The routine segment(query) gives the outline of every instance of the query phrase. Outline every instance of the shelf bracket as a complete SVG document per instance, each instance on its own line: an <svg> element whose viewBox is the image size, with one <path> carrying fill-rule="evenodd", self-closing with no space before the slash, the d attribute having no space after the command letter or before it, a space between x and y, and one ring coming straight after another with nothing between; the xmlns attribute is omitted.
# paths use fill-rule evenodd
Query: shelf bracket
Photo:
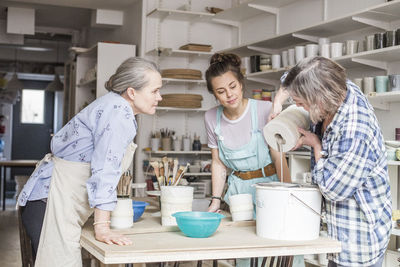
<svg viewBox="0 0 400 267"><path fill-rule="evenodd" d="M373 97L368 97L369 102L370 102L373 107L380 110L384 110L386 111L390 110L390 103L381 101L374 100Z"/></svg>
<svg viewBox="0 0 400 267"><path fill-rule="evenodd" d="M274 85L272 86L278 87L280 84L281 83L277 80L263 78L247 77L247 81L248 80L256 82L265 84L270 85Z"/></svg>
<svg viewBox="0 0 400 267"><path fill-rule="evenodd" d="M364 59L356 58L352 58L351 61L361 64L374 67L379 69L388 70L388 67L386 62L376 60Z"/></svg>
<svg viewBox="0 0 400 267"><path fill-rule="evenodd" d="M373 26L377 28L383 29L385 30L389 30L391 29L391 25L390 23L379 20L367 18L360 17L356 16L352 16L352 20L368 25Z"/></svg>
<svg viewBox="0 0 400 267"><path fill-rule="evenodd" d="M253 4L248 4L249 7L260 10L265 12L270 13L275 15L279 13L279 9L277 8L275 8L263 5Z"/></svg>
<svg viewBox="0 0 400 267"><path fill-rule="evenodd" d="M304 40L313 42L318 43L318 40L320 37L309 35L297 33L293 33L292 36L296 38L302 39Z"/></svg>
<svg viewBox="0 0 400 267"><path fill-rule="evenodd" d="M238 28L240 25L240 23L236 21L228 20L220 19L212 18L212 20L218 23L231 26L236 27Z"/></svg>
<svg viewBox="0 0 400 267"><path fill-rule="evenodd" d="M270 54L279 54L279 51L275 49L271 49L263 47L253 46L247 46L248 49L251 50L263 53Z"/></svg>

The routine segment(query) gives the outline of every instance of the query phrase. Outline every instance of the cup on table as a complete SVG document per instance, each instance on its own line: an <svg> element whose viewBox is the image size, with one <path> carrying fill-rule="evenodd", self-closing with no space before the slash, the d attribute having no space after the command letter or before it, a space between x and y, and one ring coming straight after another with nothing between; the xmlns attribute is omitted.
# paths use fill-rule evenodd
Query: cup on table
<svg viewBox="0 0 400 267"><path fill-rule="evenodd" d="M323 44L321 45L320 54L321 56L326 58L330 58L330 44Z"/></svg>
<svg viewBox="0 0 400 267"><path fill-rule="evenodd" d="M305 50L306 48L306 57L314 57L318 55L318 50L319 46L316 44L307 44Z"/></svg>
<svg viewBox="0 0 400 267"><path fill-rule="evenodd" d="M384 32L380 33L376 33L374 36L374 49L380 49L385 47L386 40L386 36Z"/></svg>
<svg viewBox="0 0 400 267"><path fill-rule="evenodd" d="M389 76L389 91L400 91L400 74L392 74L390 75Z"/></svg>
<svg viewBox="0 0 400 267"><path fill-rule="evenodd" d="M273 54L271 58L272 64L272 69L279 69L281 66L281 56L278 54L274 54L274 56Z"/></svg>
<svg viewBox="0 0 400 267"><path fill-rule="evenodd" d="M361 91L363 92L363 88L362 83L363 85L363 79L361 78L356 78L354 79L353 80L354 84L358 86Z"/></svg>
<svg viewBox="0 0 400 267"><path fill-rule="evenodd" d="M335 43L331 43L331 58L341 57L343 54L343 43L339 42L333 42Z"/></svg>
<svg viewBox="0 0 400 267"><path fill-rule="evenodd" d="M305 58L305 47L303 46L295 46L295 58L296 64L301 61L301 60Z"/></svg>
<svg viewBox="0 0 400 267"><path fill-rule="evenodd" d="M369 51L374 50L375 44L375 35L369 35L365 37L366 44L365 48L366 46L366 51Z"/></svg>
<svg viewBox="0 0 400 267"><path fill-rule="evenodd" d="M358 52L358 41L356 40L347 40L346 43L346 55L350 55L354 54Z"/></svg>
<svg viewBox="0 0 400 267"><path fill-rule="evenodd" d="M286 67L289 66L288 56L288 52L286 49L284 52L283 50L281 55L282 63L282 67Z"/></svg>
<svg viewBox="0 0 400 267"><path fill-rule="evenodd" d="M295 49L291 48L292 49L288 49L288 62L289 66L294 66L295 64Z"/></svg>
<svg viewBox="0 0 400 267"><path fill-rule="evenodd" d="M364 94L367 95L372 92L376 92L375 91L374 77L365 77L364 76L362 85L364 92Z"/></svg>

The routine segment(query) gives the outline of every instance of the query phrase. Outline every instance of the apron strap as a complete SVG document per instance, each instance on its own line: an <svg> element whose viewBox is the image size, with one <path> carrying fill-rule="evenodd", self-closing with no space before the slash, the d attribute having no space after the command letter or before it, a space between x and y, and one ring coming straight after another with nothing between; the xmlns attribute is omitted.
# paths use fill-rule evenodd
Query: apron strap
<svg viewBox="0 0 400 267"><path fill-rule="evenodd" d="M220 107L219 105L217 109L216 120L216 127L214 131L217 136L219 142L219 139L220 141L222 137L223 138L220 133L221 132L220 127L221 119L222 115L223 107L221 104Z"/></svg>
<svg viewBox="0 0 400 267"><path fill-rule="evenodd" d="M258 130L258 121L257 106L257 102L255 100L251 99L249 99L249 103L251 110L252 126L252 130L253 132L257 132Z"/></svg>

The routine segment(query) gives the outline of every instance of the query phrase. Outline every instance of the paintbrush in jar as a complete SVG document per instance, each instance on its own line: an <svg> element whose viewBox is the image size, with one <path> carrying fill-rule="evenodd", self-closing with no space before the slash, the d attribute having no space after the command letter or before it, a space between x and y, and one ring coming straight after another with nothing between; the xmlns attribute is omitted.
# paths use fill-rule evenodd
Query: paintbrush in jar
<svg viewBox="0 0 400 267"><path fill-rule="evenodd" d="M155 161L151 161L153 162L150 162L150 165L153 167L154 171L156 177L160 176L159 167L159 162Z"/></svg>

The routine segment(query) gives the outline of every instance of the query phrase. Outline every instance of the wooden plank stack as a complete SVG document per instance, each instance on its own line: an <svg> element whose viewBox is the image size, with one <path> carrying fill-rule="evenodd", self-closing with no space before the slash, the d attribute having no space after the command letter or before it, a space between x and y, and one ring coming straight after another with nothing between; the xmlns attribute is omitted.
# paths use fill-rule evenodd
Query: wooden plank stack
<svg viewBox="0 0 400 267"><path fill-rule="evenodd" d="M175 69L166 69L162 70L162 77L165 78L181 79L200 80L202 79L202 73L200 70L192 69L188 69L179 68Z"/></svg>
<svg viewBox="0 0 400 267"><path fill-rule="evenodd" d="M184 45L179 48L181 50L195 51L204 52L211 52L212 48L212 46L210 45L202 44L190 43L189 43Z"/></svg>
<svg viewBox="0 0 400 267"><path fill-rule="evenodd" d="M203 99L204 98L200 95L196 94L166 94L162 95L163 99L157 104L161 107L169 107L188 108L201 108L202 104L201 103Z"/></svg>

